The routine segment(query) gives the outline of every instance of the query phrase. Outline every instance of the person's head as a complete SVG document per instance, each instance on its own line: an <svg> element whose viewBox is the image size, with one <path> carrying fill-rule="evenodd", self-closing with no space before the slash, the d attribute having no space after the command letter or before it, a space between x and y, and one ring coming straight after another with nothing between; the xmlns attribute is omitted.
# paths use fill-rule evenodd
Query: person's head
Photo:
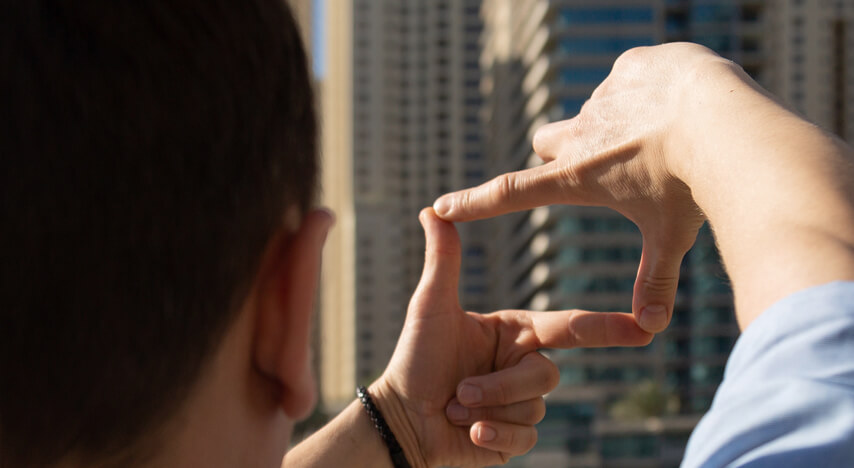
<svg viewBox="0 0 854 468"><path fill-rule="evenodd" d="M0 466L128 466L148 463L205 466L206 446L227 446L233 458L211 461L248 465L257 456L278 464L287 443L292 421L304 416L314 404L314 385L308 363L308 336L320 251L331 216L310 210L315 192L317 131L307 62L294 21L283 0L169 0L141 2L60 0L24 0L4 6L0 23L0 240Z"/></svg>

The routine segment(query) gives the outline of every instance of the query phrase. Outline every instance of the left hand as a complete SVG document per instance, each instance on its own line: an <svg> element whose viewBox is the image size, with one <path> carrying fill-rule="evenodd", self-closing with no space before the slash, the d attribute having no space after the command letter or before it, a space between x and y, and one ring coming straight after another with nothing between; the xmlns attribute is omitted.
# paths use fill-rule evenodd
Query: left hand
<svg viewBox="0 0 854 468"><path fill-rule="evenodd" d="M559 375L555 365L536 351L542 347L562 348L614 346L643 346L651 341L652 335L640 329L632 314L579 311L539 312L507 310L486 314L464 312L459 305L457 289L461 259L459 238L453 224L439 219L430 207L419 215L426 237L425 265L420 283L410 303L406 320L394 354L384 374L371 386L370 391L414 467L445 465L454 466L478 466L503 464L512 456L523 454L533 447L537 438L534 425L542 419L545 409L542 396L557 386Z"/></svg>

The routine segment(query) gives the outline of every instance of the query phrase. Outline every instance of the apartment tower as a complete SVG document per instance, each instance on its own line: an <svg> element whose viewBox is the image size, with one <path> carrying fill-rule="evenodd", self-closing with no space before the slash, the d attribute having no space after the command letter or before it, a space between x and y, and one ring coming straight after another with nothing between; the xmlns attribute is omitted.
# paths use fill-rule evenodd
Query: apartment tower
<svg viewBox="0 0 854 468"><path fill-rule="evenodd" d="M337 212L338 224L330 234L324 257L321 302L322 397L331 409L352 400L356 383L367 383L379 376L391 356L423 264L423 232L417 220L418 212L442 193L482 182L485 178L479 112L481 108L478 40L482 29L479 0L325 0L326 72L322 85L323 157L323 202ZM466 268L461 278L461 300L471 308L482 309L486 293L485 244L475 225L461 227Z"/></svg>
<svg viewBox="0 0 854 468"><path fill-rule="evenodd" d="M494 175L540 164L531 150L531 137L539 125L575 116L595 88L607 76L616 57L629 48L679 40L698 41L739 62L756 78L763 81L771 74L763 40L769 28L765 4L759 1L585 0L485 0L483 11L485 26L482 57L486 151ZM561 370L561 384L547 399L547 417L539 426L540 442L530 455L510 463L516 466L617 467L678 466L690 431L709 407L737 332L729 287L708 228L704 229L683 263L672 325L649 346L639 349L581 349L551 352L551 357ZM629 311L642 242L637 228L619 214L601 207L549 206L507 217L494 237L499 248L491 249L488 261L492 288L496 300L505 306L547 310L574 308L607 311Z"/></svg>
<svg viewBox="0 0 854 468"><path fill-rule="evenodd" d="M768 10L771 33L768 39L767 52L773 62L774 72L768 84L769 88L803 115L820 126L836 133L850 143L854 143L854 2L847 0L788 0L774 3L774 7Z"/></svg>

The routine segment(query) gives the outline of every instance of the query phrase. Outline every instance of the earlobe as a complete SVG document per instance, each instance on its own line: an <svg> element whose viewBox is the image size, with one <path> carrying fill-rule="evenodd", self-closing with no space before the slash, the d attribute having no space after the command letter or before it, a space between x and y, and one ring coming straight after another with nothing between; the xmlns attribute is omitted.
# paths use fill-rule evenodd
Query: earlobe
<svg viewBox="0 0 854 468"><path fill-rule="evenodd" d="M318 285L322 250L326 235L335 220L331 212L324 210L314 210L307 215L297 231L290 235L277 235L271 242L276 243L268 249L268 257L262 262L264 266L259 276L257 311L253 348L254 367L280 390L277 394L278 403L290 419L297 420L307 416L313 407L316 399L315 380L312 373L310 341L314 301Z"/></svg>

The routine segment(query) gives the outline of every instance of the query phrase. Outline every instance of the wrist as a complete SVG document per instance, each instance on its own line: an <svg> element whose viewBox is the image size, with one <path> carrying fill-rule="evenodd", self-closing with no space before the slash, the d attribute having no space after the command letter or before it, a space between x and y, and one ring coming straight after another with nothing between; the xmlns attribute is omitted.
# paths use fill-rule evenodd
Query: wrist
<svg viewBox="0 0 854 468"><path fill-rule="evenodd" d="M715 152L716 142L727 138L726 124L737 118L739 106L736 101L748 93L758 92L748 82L749 78L739 66L730 61L716 55L703 57L694 61L688 66L676 88L672 108L672 127L664 136L664 160L670 174L689 186L694 191L705 176L709 164L715 164L728 155ZM725 102L732 97L736 102Z"/></svg>
<svg viewBox="0 0 854 468"><path fill-rule="evenodd" d="M852 270L844 266L845 253L854 243L854 225L852 187L854 172L844 145L814 125L802 119L757 84L737 65L721 60L699 63L688 73L676 97L676 118L666 138L665 159L670 173L689 187L691 196L711 225L735 293L736 315L742 328L773 303L790 293L816 284L850 277Z"/></svg>
<svg viewBox="0 0 854 468"><path fill-rule="evenodd" d="M403 450L407 460L413 468L425 468L429 466L424 455L417 432L407 415L403 404L397 393L384 379L381 378L369 386L368 390L375 404L382 414L386 422Z"/></svg>

